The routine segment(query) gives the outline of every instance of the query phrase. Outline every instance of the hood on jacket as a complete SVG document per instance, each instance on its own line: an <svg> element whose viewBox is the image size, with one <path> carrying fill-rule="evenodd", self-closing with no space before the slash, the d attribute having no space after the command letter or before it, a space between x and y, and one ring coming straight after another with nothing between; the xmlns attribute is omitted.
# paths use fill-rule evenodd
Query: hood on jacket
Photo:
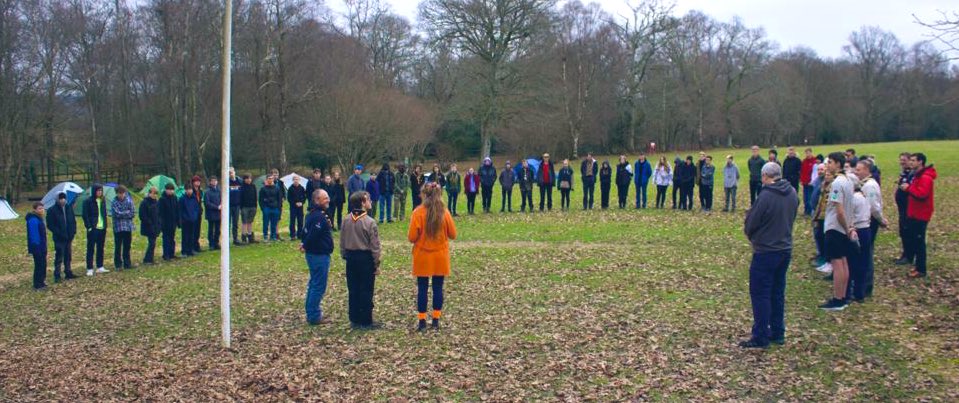
<svg viewBox="0 0 959 403"><path fill-rule="evenodd" d="M780 194L785 195L789 193L789 191L793 189L790 183L784 179L780 179L770 184L766 184L762 186L763 191L772 191Z"/></svg>
<svg viewBox="0 0 959 403"><path fill-rule="evenodd" d="M916 173L914 176L915 177L926 175L930 176L933 180L937 179L937 172L933 164L930 164Z"/></svg>
<svg viewBox="0 0 959 403"><path fill-rule="evenodd" d="M94 198L95 198L97 191L103 189L103 186L100 184L93 184L91 187L91 197Z"/></svg>
<svg viewBox="0 0 959 403"><path fill-rule="evenodd" d="M485 159L484 157L483 164L486 165L492 165L492 161L491 158L487 157Z"/></svg>

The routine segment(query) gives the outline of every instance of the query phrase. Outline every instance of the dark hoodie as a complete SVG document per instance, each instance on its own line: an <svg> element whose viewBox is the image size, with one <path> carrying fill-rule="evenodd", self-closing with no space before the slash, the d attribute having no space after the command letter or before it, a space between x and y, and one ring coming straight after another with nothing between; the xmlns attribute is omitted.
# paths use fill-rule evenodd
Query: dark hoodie
<svg viewBox="0 0 959 403"><path fill-rule="evenodd" d="M754 253L788 251L792 249L792 231L798 208L798 198L795 190L787 180L778 180L772 184L764 185L756 201L749 210L745 220L744 233L752 244Z"/></svg>
<svg viewBox="0 0 959 403"><path fill-rule="evenodd" d="M107 220L107 203L104 199L99 205L99 209L95 196L98 190L102 189L102 185L96 184L92 186L91 192L91 196L84 201L82 207L82 219L87 230L91 230L96 228L100 217L103 216L104 230L109 227Z"/></svg>

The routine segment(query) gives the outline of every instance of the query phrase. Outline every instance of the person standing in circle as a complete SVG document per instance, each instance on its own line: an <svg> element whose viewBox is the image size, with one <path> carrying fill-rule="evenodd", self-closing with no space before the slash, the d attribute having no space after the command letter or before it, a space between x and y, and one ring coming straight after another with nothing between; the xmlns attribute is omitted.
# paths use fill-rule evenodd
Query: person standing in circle
<svg viewBox="0 0 959 403"><path fill-rule="evenodd" d="M433 299L432 328L438 330L444 301L443 287L445 278L450 274L450 240L455 240L457 235L455 224L451 215L442 201L442 190L438 183L432 182L425 185L422 190L423 204L412 212L408 236L409 242L413 244L412 273L417 280L417 314L418 321L417 330L423 332L426 328L428 291L432 280Z"/></svg>

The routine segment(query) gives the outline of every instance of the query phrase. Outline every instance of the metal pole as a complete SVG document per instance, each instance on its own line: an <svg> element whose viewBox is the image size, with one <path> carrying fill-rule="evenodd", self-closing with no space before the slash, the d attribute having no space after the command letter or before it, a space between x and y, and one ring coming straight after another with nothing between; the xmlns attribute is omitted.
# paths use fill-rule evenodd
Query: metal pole
<svg viewBox="0 0 959 403"><path fill-rule="evenodd" d="M221 181L220 185L221 193L220 225L221 229L220 239L221 253L220 259L221 271L221 299L222 343L224 348L231 348L231 314L230 291L230 252L231 240L230 197L229 168L231 164L231 76L232 64L231 60L232 48L232 0L225 0L225 6L223 22L222 83L222 109L221 113L222 126L221 163Z"/></svg>

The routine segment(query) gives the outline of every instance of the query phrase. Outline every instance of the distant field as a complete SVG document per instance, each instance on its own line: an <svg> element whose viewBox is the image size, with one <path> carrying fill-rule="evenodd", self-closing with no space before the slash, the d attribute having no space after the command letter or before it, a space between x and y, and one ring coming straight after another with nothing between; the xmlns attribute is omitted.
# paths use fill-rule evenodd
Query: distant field
<svg viewBox="0 0 959 403"><path fill-rule="evenodd" d="M466 216L466 197L460 197L459 240L455 241L443 331L421 335L413 332L415 283L409 274L410 258L405 223L380 226L386 254L377 287L375 317L386 325L384 330L366 333L349 331L343 261L335 257L324 307L335 324L316 328L305 326L302 312L307 269L293 242L233 248L234 351L219 349L218 254L208 252L189 260L60 284L41 294L30 290L31 259L26 254L23 219L0 223L0 401L207 400L279 401L384 400L624 400L846 400L959 401L959 246L959 141L855 144L860 154L876 154L883 171L886 211L894 228L882 232L877 242L875 298L837 314L816 309L831 289L807 263L813 252L809 222L797 221L787 294L787 345L762 352L740 350L735 344L748 336L751 323L747 283L750 248L742 233L743 207L748 207L748 183L740 181L739 210L734 213L615 209L615 185L611 197L612 210L582 212L578 172L570 213L559 212L559 194L555 191L553 213L501 214L498 188L490 215ZM907 269L892 264L898 254L892 186L898 172L896 157L901 150L925 152L937 168L936 213L929 228L929 278L907 280ZM744 176L748 150L709 150L719 167L725 154L734 154ZM75 242L74 268L82 268L85 241L81 233ZM717 170L714 210L722 209L721 168ZM134 259L142 257L145 241L135 236ZM840 146L813 146L818 154L847 148ZM107 264L112 266L112 230L107 239ZM519 192L514 190L514 211L519 209Z"/></svg>

